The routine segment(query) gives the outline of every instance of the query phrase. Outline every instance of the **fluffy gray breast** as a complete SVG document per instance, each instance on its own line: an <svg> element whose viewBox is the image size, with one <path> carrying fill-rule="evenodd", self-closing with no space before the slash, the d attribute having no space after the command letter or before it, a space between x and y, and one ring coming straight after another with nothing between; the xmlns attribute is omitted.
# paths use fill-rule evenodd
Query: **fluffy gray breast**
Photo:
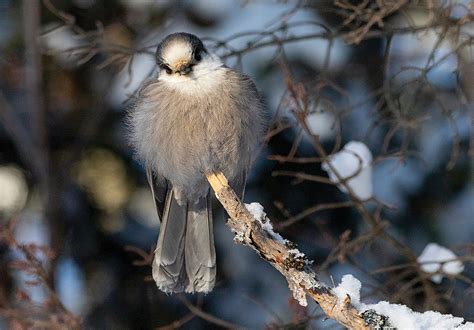
<svg viewBox="0 0 474 330"><path fill-rule="evenodd" d="M252 79L224 67L224 79L212 89L203 89L193 93L184 93L163 82L157 81L147 84L142 90L139 100L131 115L132 141L140 157L160 174L167 178L174 184L190 184L194 181L203 179L202 172L210 170L221 170L230 178L237 176L245 168L249 166L262 134L263 126L263 106Z"/></svg>

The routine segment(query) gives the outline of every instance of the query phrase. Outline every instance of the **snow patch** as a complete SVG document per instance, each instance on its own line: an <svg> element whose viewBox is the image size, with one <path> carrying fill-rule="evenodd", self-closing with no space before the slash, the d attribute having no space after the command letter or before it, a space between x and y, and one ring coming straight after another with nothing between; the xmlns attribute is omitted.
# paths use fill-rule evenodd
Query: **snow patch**
<svg viewBox="0 0 474 330"><path fill-rule="evenodd" d="M335 173L336 171L342 179L349 179L346 183L358 198L362 200L366 200L372 197L373 193L372 174L372 154L368 147L364 143L356 141L352 141L347 143L342 150L330 156L329 157L328 161L322 164L322 169L327 172L331 181L338 184L338 188L342 191L348 193L345 185L339 184L339 180Z"/></svg>
<svg viewBox="0 0 474 330"><path fill-rule="evenodd" d="M360 303L360 296L361 282L356 278L352 275L343 275L341 282L337 287L332 290L338 298L338 300L341 304L345 299L348 294L351 299L351 303L355 306Z"/></svg>
<svg viewBox="0 0 474 330"><path fill-rule="evenodd" d="M266 214L262 205L256 202L252 202L254 203L246 204L245 205L246 209L251 213L254 218L260 221L260 220L266 216Z"/></svg>
<svg viewBox="0 0 474 330"><path fill-rule="evenodd" d="M454 275L461 273L464 269L464 265L461 261L457 260L457 256L450 250L442 246L435 243L429 243L425 248L421 254L417 259L418 263L421 265L421 269L425 272L434 274L431 278L433 282L440 284L444 275L439 273Z"/></svg>
<svg viewBox="0 0 474 330"><path fill-rule="evenodd" d="M336 120L335 116L329 112L317 111L319 112L313 112L307 115L305 119L307 125L310 131L314 135L318 135L322 141L328 140L334 136L336 132L335 128Z"/></svg>
<svg viewBox="0 0 474 330"><path fill-rule="evenodd" d="M332 290L337 296L339 301L342 302L347 294L351 297L351 304L361 313L370 310L374 310L378 313L388 317L388 321L391 327L399 329L424 330L433 329L451 329L474 330L474 323L469 322L463 323L464 319L460 317L455 317L449 314L443 314L433 311L429 311L422 313L416 312L404 305L392 304L386 301L382 301L375 304L368 304L360 303L360 294L361 284L358 279L351 275L345 275L338 286Z"/></svg>
<svg viewBox="0 0 474 330"><path fill-rule="evenodd" d="M273 227L270 221L266 216L266 214L262 205L258 203L254 202L249 204L245 204L246 209L250 212L253 217L260 223L263 230L265 231L275 239L279 241L284 242L284 240L281 235L280 235L273 230Z"/></svg>
<svg viewBox="0 0 474 330"><path fill-rule="evenodd" d="M389 317L388 321L390 325L398 329L426 330L433 329L474 329L474 323L461 324L465 321L460 317L455 317L450 314L443 314L433 311L429 311L422 313L416 312L404 305L396 304L391 304L386 301L382 301L375 304L368 305L362 304L360 306L363 311L371 309L375 310L378 313Z"/></svg>

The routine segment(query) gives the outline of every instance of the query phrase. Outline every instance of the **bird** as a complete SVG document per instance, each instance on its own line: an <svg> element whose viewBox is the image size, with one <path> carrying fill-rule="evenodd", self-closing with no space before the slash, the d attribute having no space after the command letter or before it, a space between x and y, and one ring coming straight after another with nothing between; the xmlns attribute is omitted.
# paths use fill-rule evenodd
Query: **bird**
<svg viewBox="0 0 474 330"><path fill-rule="evenodd" d="M190 293L200 292L205 293L212 291L216 280L216 256L215 252L210 188L206 178L207 173L222 172L238 195L243 196L247 175L260 147L265 126L265 106L254 82L249 76L225 66L221 59L209 51L198 37L190 33L181 32L168 35L158 45L155 55L158 75L143 84L129 113L130 138L138 159L144 163L148 180L161 224L152 265L152 274L158 288L167 293L185 292Z"/></svg>

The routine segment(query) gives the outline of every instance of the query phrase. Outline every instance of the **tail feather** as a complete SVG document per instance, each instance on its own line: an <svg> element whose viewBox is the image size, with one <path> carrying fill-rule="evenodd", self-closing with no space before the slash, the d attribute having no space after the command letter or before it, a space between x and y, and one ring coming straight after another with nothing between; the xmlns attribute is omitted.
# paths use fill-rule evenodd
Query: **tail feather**
<svg viewBox="0 0 474 330"><path fill-rule="evenodd" d="M188 211L188 218L186 235L185 256L186 271L188 275L189 282L185 292L208 292L212 290L214 286L216 275L216 262L213 230L212 215L210 201L210 194L205 197L201 198L197 204L190 205Z"/></svg>
<svg viewBox="0 0 474 330"><path fill-rule="evenodd" d="M172 189L170 189L167 195L164 207L158 242L152 269L153 277L159 289L165 292L180 292L184 291L187 285L187 277L185 272L184 259L185 240L186 230L187 206L179 205L174 197Z"/></svg>
<svg viewBox="0 0 474 330"><path fill-rule="evenodd" d="M166 197L158 242L153 263L153 277L159 289L165 292L210 292L214 286L216 274L215 252L210 201L210 196L201 198L197 203L189 202L181 206L174 197L173 189L170 189Z"/></svg>

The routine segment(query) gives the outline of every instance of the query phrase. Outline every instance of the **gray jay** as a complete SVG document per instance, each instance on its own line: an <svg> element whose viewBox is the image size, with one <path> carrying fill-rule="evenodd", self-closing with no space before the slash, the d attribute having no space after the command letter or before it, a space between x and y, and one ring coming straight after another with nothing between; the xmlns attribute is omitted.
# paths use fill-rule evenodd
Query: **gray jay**
<svg viewBox="0 0 474 330"><path fill-rule="evenodd" d="M208 52L199 37L186 33L176 33L167 36L157 47L156 58L159 75L144 85L130 114L131 140L140 159L144 162L161 225L152 268L153 277L159 289L165 292L210 292L213 288L216 276L216 260L213 233L209 186L205 174L216 171L222 171L238 194L243 194L247 173L258 148L262 136L264 116L262 102L255 85L249 77L224 66L218 57Z"/></svg>

